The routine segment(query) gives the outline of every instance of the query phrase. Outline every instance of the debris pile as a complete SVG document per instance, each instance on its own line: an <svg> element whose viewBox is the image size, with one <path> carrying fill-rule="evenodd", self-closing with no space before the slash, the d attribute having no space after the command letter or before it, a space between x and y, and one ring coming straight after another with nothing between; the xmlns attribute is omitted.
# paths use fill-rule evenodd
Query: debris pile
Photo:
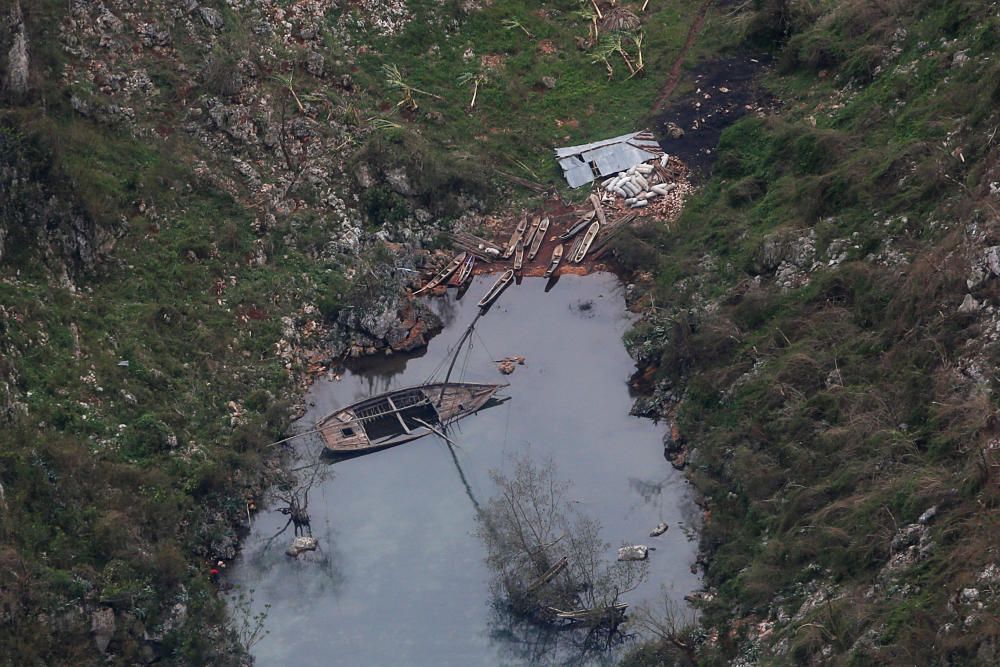
<svg viewBox="0 0 1000 667"><path fill-rule="evenodd" d="M525 361L525 357L518 355L506 357L497 362L499 371L505 375L509 375L513 373L516 365L524 365Z"/></svg>
<svg viewBox="0 0 1000 667"><path fill-rule="evenodd" d="M688 169L678 158L665 154L661 157L635 166L603 181L598 188L601 195L601 201L612 210L644 209L643 214L655 214L669 220L676 219L683 207L684 199L694 190L688 178Z"/></svg>

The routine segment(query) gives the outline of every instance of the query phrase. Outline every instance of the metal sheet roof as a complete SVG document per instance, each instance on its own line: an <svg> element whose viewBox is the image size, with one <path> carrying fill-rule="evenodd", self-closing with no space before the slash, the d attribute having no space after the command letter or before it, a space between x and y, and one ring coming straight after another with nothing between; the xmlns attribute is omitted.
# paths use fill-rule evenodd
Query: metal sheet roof
<svg viewBox="0 0 1000 667"><path fill-rule="evenodd" d="M662 155L662 149L650 133L643 131L572 147L558 148L555 151L557 159L564 172L564 176L571 187L576 188L592 181L596 178L615 174Z"/></svg>

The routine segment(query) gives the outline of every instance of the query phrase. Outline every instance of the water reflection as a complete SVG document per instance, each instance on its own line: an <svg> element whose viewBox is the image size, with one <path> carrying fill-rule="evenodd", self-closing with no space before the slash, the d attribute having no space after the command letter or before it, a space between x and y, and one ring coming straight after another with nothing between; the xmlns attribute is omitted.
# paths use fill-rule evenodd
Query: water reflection
<svg viewBox="0 0 1000 667"><path fill-rule="evenodd" d="M594 628L581 633L575 628L557 628L540 625L512 612L509 606L496 602L492 605L489 623L489 637L499 649L502 664L561 666L569 667L586 666L610 666L615 664L620 656L620 649L624 648L634 640L634 634L617 631L613 632L605 628Z"/></svg>

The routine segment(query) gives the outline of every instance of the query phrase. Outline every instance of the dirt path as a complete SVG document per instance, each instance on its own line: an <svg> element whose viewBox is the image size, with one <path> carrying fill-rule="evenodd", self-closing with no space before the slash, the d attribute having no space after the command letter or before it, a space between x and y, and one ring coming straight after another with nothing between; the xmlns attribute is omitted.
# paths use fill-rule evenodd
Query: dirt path
<svg viewBox="0 0 1000 667"><path fill-rule="evenodd" d="M704 0L699 8L696 16L690 27L686 40L672 66L669 78L653 108L654 114L660 111L672 95L680 80L682 67L689 51L699 35L706 19L708 10L714 0Z"/></svg>

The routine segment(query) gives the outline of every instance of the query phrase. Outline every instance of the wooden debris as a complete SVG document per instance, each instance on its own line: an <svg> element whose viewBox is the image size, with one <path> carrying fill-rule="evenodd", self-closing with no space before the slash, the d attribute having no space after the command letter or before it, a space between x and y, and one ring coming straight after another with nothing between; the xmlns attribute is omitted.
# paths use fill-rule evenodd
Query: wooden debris
<svg viewBox="0 0 1000 667"><path fill-rule="evenodd" d="M533 593L553 579L561 572L568 567L568 558L564 556L561 559L534 582L527 587L527 593Z"/></svg>

